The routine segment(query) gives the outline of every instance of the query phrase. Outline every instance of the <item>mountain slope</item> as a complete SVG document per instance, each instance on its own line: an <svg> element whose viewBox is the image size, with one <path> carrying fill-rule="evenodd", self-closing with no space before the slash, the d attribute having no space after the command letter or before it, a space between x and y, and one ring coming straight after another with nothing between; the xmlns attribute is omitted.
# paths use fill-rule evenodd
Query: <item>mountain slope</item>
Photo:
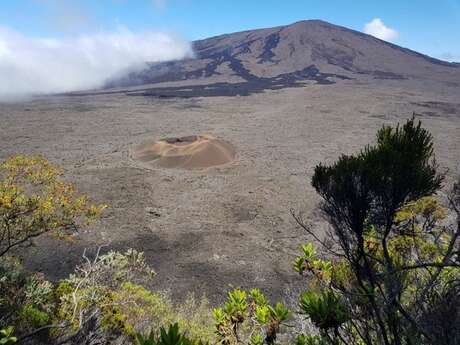
<svg viewBox="0 0 460 345"><path fill-rule="evenodd" d="M441 61L378 39L356 31L317 20L297 22L291 25L272 28L247 31L223 35L193 42L195 58L149 65L147 69L129 74L108 83L106 87L123 87L170 82L179 82L189 84L202 84L231 83L259 89L291 86L303 80L314 80L321 83L332 83L339 79L359 79L363 78L400 80L407 79L424 79L445 82L456 86L460 81L460 65Z"/></svg>

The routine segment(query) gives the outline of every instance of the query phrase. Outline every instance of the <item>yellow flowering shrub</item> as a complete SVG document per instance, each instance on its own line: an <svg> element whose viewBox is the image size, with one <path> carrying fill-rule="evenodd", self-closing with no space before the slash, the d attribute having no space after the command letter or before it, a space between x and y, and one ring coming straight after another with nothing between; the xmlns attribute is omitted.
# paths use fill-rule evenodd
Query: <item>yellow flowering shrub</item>
<svg viewBox="0 0 460 345"><path fill-rule="evenodd" d="M18 155L0 162L0 257L4 255L11 249L34 238L46 233L52 233L65 236L71 234L80 223L87 223L97 218L106 206L91 204L85 196L78 195L73 184L67 182L62 179L62 170L58 168L41 156L32 156Z"/></svg>

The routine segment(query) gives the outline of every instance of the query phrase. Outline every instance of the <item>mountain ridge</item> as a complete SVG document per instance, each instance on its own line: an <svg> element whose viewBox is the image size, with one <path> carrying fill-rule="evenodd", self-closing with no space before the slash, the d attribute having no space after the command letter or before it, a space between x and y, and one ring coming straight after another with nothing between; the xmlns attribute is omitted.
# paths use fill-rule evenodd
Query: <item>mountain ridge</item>
<svg viewBox="0 0 460 345"><path fill-rule="evenodd" d="M397 49L425 58L430 61L443 65L457 68L460 67L460 62L451 62L436 58L429 55L418 52L415 50L406 47L400 46L394 43L380 39L374 36L364 33L360 31L349 28L339 25L330 23L326 21L319 19L310 19L306 20L302 20L294 22L290 24L285 25L281 25L269 28L262 28L245 30L211 36L206 38L195 40L192 42L192 46L199 42L206 41L213 39L228 37L228 36L236 34L241 34L260 31L270 29L281 29L300 24L311 23L315 23L319 25L324 25L333 26L339 28L343 30L352 32L355 34L364 36L370 38Z"/></svg>
<svg viewBox="0 0 460 345"><path fill-rule="evenodd" d="M194 58L157 63L148 63L148 67L140 71L132 72L108 82L105 88L123 88L147 85L159 87L166 96L172 96L184 85L194 85L198 91L205 88L197 86L207 84L219 89L239 85L258 92L262 89L299 86L311 81L323 84L331 84L341 80L359 79L390 80L405 80L409 79L430 80L447 83L456 86L460 80L460 64L443 61L354 30L316 19L299 21L289 25L243 31L215 36L193 42Z"/></svg>

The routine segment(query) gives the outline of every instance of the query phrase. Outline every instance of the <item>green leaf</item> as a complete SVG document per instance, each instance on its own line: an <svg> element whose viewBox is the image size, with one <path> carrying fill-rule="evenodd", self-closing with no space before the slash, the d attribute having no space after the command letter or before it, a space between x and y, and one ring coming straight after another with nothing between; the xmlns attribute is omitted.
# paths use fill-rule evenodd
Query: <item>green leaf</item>
<svg viewBox="0 0 460 345"><path fill-rule="evenodd" d="M311 258L315 255L315 251L314 247L312 243L308 243L302 246L302 250L304 254L305 259L307 259L307 260Z"/></svg>
<svg viewBox="0 0 460 345"><path fill-rule="evenodd" d="M304 266L305 260L305 258L300 256L296 257L293 263L293 266L294 270L300 274L302 274L303 273L305 269L305 264Z"/></svg>
<svg viewBox="0 0 460 345"><path fill-rule="evenodd" d="M319 328L325 330L338 328L342 324L349 320L348 311L346 307L342 302L339 296L335 294L332 290L326 290L319 293L311 291L301 294L300 306L303 312L310 317L311 321Z"/></svg>
<svg viewBox="0 0 460 345"><path fill-rule="evenodd" d="M0 343L1 345L8 344L16 343L17 342L17 338L13 336L12 335L14 331L14 327L10 326L0 330Z"/></svg>
<svg viewBox="0 0 460 345"><path fill-rule="evenodd" d="M262 325L266 325L269 321L270 317L270 307L268 306L257 306L255 310L255 314L257 322L258 322Z"/></svg>
<svg viewBox="0 0 460 345"><path fill-rule="evenodd" d="M268 304L268 301L266 297L261 291L260 289L254 288L249 291L250 296L253 298L254 302L258 305L263 306Z"/></svg>
<svg viewBox="0 0 460 345"><path fill-rule="evenodd" d="M282 303L278 302L275 306L274 308L270 306L270 312L273 319L279 322L283 322L284 321L288 318L290 313L287 307Z"/></svg>
<svg viewBox="0 0 460 345"><path fill-rule="evenodd" d="M250 339L250 345L262 345L263 343L263 339L262 335L258 334L253 334Z"/></svg>

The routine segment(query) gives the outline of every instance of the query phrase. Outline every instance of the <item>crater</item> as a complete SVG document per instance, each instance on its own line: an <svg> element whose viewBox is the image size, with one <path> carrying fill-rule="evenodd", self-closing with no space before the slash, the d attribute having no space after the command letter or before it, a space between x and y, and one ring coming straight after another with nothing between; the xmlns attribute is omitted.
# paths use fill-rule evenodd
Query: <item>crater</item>
<svg viewBox="0 0 460 345"><path fill-rule="evenodd" d="M133 153L135 158L142 162L148 163L165 168L198 169L204 169L229 163L235 159L236 152L233 146L229 143L209 135L192 135L181 137L172 137L159 140L146 142L135 148Z"/></svg>

